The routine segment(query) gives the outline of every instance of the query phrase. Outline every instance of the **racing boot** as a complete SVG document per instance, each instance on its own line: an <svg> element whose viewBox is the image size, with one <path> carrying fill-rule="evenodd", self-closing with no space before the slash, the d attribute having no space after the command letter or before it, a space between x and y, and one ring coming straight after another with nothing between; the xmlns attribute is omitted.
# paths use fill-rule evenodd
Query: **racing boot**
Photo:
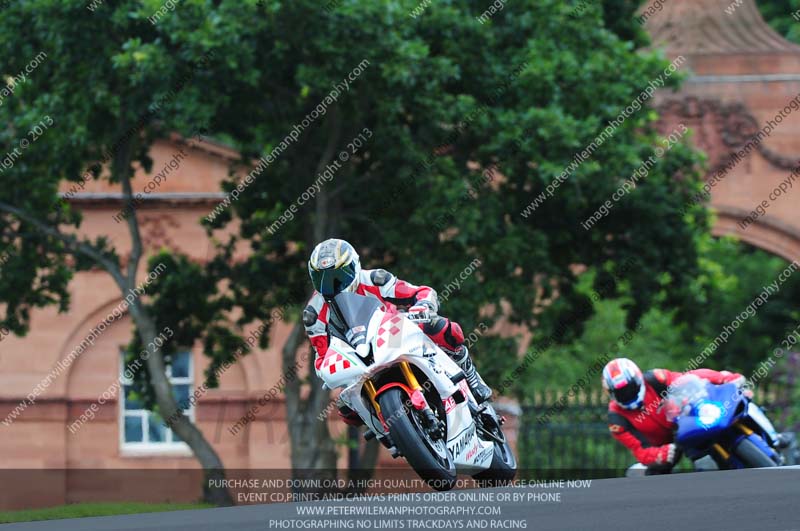
<svg viewBox="0 0 800 531"><path fill-rule="evenodd" d="M478 373L469 355L466 345L460 345L455 352L448 352L451 358L463 371L470 389L479 405L492 397L492 389L486 384Z"/></svg>
<svg viewBox="0 0 800 531"><path fill-rule="evenodd" d="M791 446L795 439L794 433L788 432L783 432L777 434L776 448L781 449L787 448Z"/></svg>
<svg viewBox="0 0 800 531"><path fill-rule="evenodd" d="M438 346L444 350L457 365L463 370L468 384L478 404L482 403L490 399L492 395L492 391L485 383L477 372L468 353L463 332L459 324L439 315L434 314L434 318L428 323L421 326L423 332L431 338Z"/></svg>

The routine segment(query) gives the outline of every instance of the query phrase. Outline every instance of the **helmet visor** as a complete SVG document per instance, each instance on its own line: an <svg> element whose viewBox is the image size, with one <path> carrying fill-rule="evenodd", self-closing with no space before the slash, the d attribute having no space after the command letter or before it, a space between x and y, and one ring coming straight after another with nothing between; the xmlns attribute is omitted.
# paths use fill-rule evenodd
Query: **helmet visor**
<svg viewBox="0 0 800 531"><path fill-rule="evenodd" d="M614 398L620 405L627 406L632 404L638 400L640 389L640 383L635 381L630 381L624 386L620 388L611 390L611 392Z"/></svg>
<svg viewBox="0 0 800 531"><path fill-rule="evenodd" d="M350 286L356 279L356 272L355 263L351 262L339 268L318 270L311 269L310 274L314 287L319 293L325 297L332 297L340 293Z"/></svg>

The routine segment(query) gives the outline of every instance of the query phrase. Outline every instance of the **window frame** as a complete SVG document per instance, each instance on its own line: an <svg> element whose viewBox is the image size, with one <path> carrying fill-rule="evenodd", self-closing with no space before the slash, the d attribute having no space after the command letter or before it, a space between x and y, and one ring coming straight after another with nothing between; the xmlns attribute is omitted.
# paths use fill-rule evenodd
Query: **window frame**
<svg viewBox="0 0 800 531"><path fill-rule="evenodd" d="M166 434L167 440L163 442L149 441L149 426L151 410L139 409L126 410L125 404L126 394L125 386L131 385L132 381L124 377L125 361L125 351L121 347L119 359L118 380L120 385L118 417L119 421L119 441L121 456L126 457L143 457L155 455L176 456L192 456L192 451L186 442L173 440L174 431L170 428L166 428ZM177 351L176 354L188 354L188 377L172 377L172 365L166 366L166 375L172 385L188 385L190 397L194 383L194 354L190 349ZM126 418L130 416L141 418L143 440L140 442L129 442L125 440ZM194 423L195 417L195 405L190 402L189 407L183 411ZM136 415L129 415L132 411Z"/></svg>

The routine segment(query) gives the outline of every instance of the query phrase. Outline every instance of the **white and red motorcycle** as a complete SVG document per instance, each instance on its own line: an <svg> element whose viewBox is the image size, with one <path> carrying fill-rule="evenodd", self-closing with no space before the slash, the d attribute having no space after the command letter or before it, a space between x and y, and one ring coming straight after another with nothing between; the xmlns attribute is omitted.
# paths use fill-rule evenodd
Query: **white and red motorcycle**
<svg viewBox="0 0 800 531"><path fill-rule="evenodd" d="M477 404L458 365L420 330L418 323L431 318L423 314L412 320L412 315L399 312L393 305L381 303L378 299L345 292L330 301L329 328L331 336L329 350L317 373L328 389L343 388L340 396L343 402L362 418L367 428L366 439L377 437L392 453L393 457L404 457L421 478L436 490L450 490L455 484L457 474L468 474L483 483L510 481L516 473L516 460L501 428L503 421L489 402Z"/></svg>

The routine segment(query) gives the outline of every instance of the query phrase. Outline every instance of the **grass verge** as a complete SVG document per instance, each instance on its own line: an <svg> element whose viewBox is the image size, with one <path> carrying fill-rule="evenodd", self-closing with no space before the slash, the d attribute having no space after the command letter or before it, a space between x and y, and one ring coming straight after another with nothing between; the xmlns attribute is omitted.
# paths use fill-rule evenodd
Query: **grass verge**
<svg viewBox="0 0 800 531"><path fill-rule="evenodd" d="M192 504L155 504L131 502L123 503L86 503L72 504L46 508L14 511L0 512L0 524L60 519L77 518L99 516L108 516L160 512L195 509L204 509L213 507L212 505L196 503Z"/></svg>

